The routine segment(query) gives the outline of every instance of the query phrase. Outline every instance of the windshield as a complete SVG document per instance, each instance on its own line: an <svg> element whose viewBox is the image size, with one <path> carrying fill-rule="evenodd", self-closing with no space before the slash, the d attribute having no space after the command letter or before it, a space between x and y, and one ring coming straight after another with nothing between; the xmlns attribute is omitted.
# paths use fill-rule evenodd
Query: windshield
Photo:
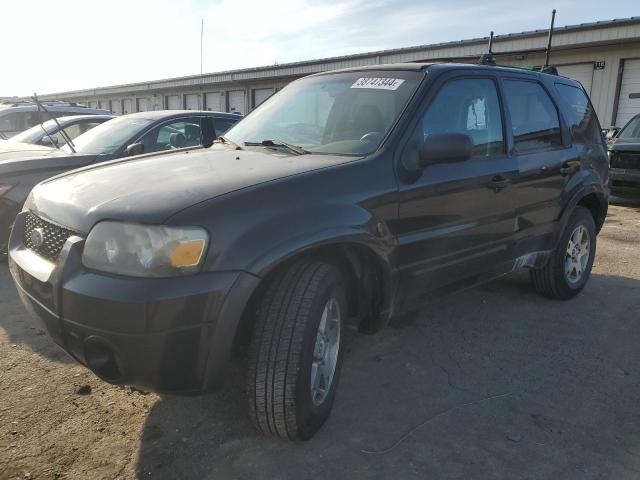
<svg viewBox="0 0 640 480"><path fill-rule="evenodd" d="M21 133L14 136L9 140L13 141L34 144L39 142L45 134L43 128L50 134L56 130L57 126L53 120L49 120L41 125L39 124Z"/></svg>
<svg viewBox="0 0 640 480"><path fill-rule="evenodd" d="M362 71L323 75L300 80L291 84L268 100L229 131L224 136L241 147L267 140L273 141L273 145L286 143L300 147L309 152L330 154L361 155L375 151L402 111L424 74L412 71Z"/></svg>
<svg viewBox="0 0 640 480"><path fill-rule="evenodd" d="M148 125L152 123L152 120L124 116L110 120L92 129L73 140L76 151L81 153L96 154L111 154L116 152L129 140L143 131ZM67 144L62 149L66 151L71 152Z"/></svg>
<svg viewBox="0 0 640 480"><path fill-rule="evenodd" d="M640 114L628 122L626 126L622 129L618 135L618 138L630 140L632 139L636 140L640 140Z"/></svg>

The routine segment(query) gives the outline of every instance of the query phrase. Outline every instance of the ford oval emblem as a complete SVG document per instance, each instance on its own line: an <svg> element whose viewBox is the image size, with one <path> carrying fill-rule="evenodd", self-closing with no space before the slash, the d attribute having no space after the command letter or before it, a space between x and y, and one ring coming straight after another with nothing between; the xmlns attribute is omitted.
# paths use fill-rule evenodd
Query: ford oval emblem
<svg viewBox="0 0 640 480"><path fill-rule="evenodd" d="M34 247L41 247L44 243L45 238L44 234L44 230L41 228L36 228L31 232L30 239L31 242Z"/></svg>

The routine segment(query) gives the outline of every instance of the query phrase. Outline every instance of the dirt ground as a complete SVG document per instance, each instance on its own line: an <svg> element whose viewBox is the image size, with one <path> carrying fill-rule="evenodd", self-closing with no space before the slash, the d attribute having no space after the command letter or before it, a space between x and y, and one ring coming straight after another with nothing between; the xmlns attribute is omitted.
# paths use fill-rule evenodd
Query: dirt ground
<svg viewBox="0 0 640 480"><path fill-rule="evenodd" d="M510 479L640 479L640 205L640 201L621 201L612 206L599 242L593 276L583 293L569 303L542 299L531 291L526 271L438 302L423 312L394 320L393 325L376 336L351 335L334 412L320 434L305 444L292 444L257 436L246 417L241 380L233 381L224 392L200 397L158 396L105 384L70 359L29 322L4 264L0 265L0 479L174 479L385 478Z"/></svg>

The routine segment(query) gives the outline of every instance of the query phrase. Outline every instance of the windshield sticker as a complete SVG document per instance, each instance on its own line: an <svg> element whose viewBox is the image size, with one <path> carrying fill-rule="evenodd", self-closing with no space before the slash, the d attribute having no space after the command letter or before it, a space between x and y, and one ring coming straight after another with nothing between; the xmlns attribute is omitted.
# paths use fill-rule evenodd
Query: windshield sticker
<svg viewBox="0 0 640 480"><path fill-rule="evenodd" d="M383 89L381 90L397 90L401 84L405 81L404 79L388 78L360 78L349 88Z"/></svg>

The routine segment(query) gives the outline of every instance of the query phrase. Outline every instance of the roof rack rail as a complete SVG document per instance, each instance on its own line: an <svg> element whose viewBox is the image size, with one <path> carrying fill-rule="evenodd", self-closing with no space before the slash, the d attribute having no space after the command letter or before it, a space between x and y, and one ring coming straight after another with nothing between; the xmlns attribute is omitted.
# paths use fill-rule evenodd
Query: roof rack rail
<svg viewBox="0 0 640 480"><path fill-rule="evenodd" d="M557 67L549 65L551 50L551 46L553 34L556 11L556 9L552 9L552 16L549 31L547 45L545 49L545 61L544 66L540 67L534 66L530 67L503 65L497 63L493 49L494 32L492 30L490 33L488 49L488 53L481 55L478 63L479 65L507 67L540 72L554 75L558 75Z"/></svg>

